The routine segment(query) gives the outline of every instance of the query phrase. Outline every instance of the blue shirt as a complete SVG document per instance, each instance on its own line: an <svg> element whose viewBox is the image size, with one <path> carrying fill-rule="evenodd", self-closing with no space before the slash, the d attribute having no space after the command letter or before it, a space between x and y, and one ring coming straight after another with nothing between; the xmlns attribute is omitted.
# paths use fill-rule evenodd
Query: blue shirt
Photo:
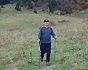
<svg viewBox="0 0 88 70"><path fill-rule="evenodd" d="M55 34L52 28L48 27L49 28L43 27L43 30L41 26L38 37L40 39L41 37L41 42L44 43L50 43L51 41L51 34L54 39ZM41 31L41 29L42 29L42 30ZM52 30L51 31L51 29L52 29Z"/></svg>

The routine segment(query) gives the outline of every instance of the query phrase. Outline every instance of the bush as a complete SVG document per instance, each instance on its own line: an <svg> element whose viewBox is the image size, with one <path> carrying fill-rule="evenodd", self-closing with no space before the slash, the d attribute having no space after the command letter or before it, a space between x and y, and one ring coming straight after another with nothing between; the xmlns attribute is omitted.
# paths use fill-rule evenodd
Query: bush
<svg viewBox="0 0 88 70"><path fill-rule="evenodd" d="M33 5L32 4L28 4L28 9L33 9Z"/></svg>
<svg viewBox="0 0 88 70"><path fill-rule="evenodd" d="M66 9L66 14L70 14L73 13L71 9Z"/></svg>
<svg viewBox="0 0 88 70"><path fill-rule="evenodd" d="M66 13L66 11L61 11L61 15L65 15Z"/></svg>
<svg viewBox="0 0 88 70"><path fill-rule="evenodd" d="M28 9L33 9L33 5L31 4L31 0L29 0L28 3Z"/></svg>
<svg viewBox="0 0 88 70"><path fill-rule="evenodd" d="M15 8L17 11L21 11L20 4L20 2L18 1Z"/></svg>
<svg viewBox="0 0 88 70"><path fill-rule="evenodd" d="M4 8L3 4L2 3L1 8Z"/></svg>
<svg viewBox="0 0 88 70"><path fill-rule="evenodd" d="M18 11L21 11L21 7L20 9L18 6L14 8Z"/></svg>
<svg viewBox="0 0 88 70"><path fill-rule="evenodd" d="M87 5L86 7L85 2L82 2L82 8L85 9L87 8Z"/></svg>
<svg viewBox="0 0 88 70"><path fill-rule="evenodd" d="M60 15L61 11L60 10L56 10L55 9L54 14L59 15Z"/></svg>

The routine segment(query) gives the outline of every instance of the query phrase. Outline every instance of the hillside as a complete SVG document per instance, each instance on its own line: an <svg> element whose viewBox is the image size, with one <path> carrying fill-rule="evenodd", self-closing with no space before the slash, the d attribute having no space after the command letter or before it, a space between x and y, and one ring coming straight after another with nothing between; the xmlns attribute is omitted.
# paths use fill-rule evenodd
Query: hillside
<svg viewBox="0 0 88 70"><path fill-rule="evenodd" d="M72 16L82 18L87 19L88 17L88 9L85 9L85 10L78 12L80 13L75 13L70 16Z"/></svg>
<svg viewBox="0 0 88 70"><path fill-rule="evenodd" d="M14 9L15 3L14 5L8 4L10 5L5 5L5 8L2 8L0 15L0 70L87 70L88 68L88 18L86 18L87 10L85 12L84 10L85 14L86 15L82 15L83 18L79 18L81 17L81 13L81 11L78 15L72 16L61 16L55 15L51 13L50 14L38 11L38 14L34 14L33 10L28 10L23 7L22 10L23 11L17 11ZM37 40L39 29L39 27L43 26L43 20L46 19L46 18L50 20L50 25L54 30L58 37L56 41L56 46L55 50L56 54L56 58L54 62L54 49L55 41L52 37L52 43L51 60L51 66L49 67L46 66L45 61L45 56L44 58L44 62L41 62L41 68L38 68L38 45ZM22 48L23 48L25 52L26 58L24 57ZM30 54L30 53L32 53L32 60ZM79 15L80 17L78 17Z"/></svg>

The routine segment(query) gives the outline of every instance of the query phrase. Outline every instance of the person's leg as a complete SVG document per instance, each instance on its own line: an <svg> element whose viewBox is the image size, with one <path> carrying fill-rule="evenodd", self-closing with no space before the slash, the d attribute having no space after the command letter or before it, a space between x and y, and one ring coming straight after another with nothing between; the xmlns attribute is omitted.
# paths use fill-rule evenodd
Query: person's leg
<svg viewBox="0 0 88 70"><path fill-rule="evenodd" d="M43 59L45 52L45 46L47 46L43 43L42 42L40 46L41 54L41 61L43 61Z"/></svg>
<svg viewBox="0 0 88 70"><path fill-rule="evenodd" d="M43 58L45 53L46 52L42 52L41 50L41 58Z"/></svg>
<svg viewBox="0 0 88 70"><path fill-rule="evenodd" d="M47 54L46 57L46 62L49 62L50 61L50 57L51 49L51 43L48 43L46 49Z"/></svg>

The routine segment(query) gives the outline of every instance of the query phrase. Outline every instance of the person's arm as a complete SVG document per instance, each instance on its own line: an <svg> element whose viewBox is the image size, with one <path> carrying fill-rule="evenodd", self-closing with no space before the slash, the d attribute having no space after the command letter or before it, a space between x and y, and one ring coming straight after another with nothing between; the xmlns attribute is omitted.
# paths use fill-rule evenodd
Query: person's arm
<svg viewBox="0 0 88 70"><path fill-rule="evenodd" d="M41 35L41 26L39 31L38 38L38 43L40 41Z"/></svg>
<svg viewBox="0 0 88 70"><path fill-rule="evenodd" d="M56 39L57 37L54 32L52 28L51 27L52 31L52 37Z"/></svg>

